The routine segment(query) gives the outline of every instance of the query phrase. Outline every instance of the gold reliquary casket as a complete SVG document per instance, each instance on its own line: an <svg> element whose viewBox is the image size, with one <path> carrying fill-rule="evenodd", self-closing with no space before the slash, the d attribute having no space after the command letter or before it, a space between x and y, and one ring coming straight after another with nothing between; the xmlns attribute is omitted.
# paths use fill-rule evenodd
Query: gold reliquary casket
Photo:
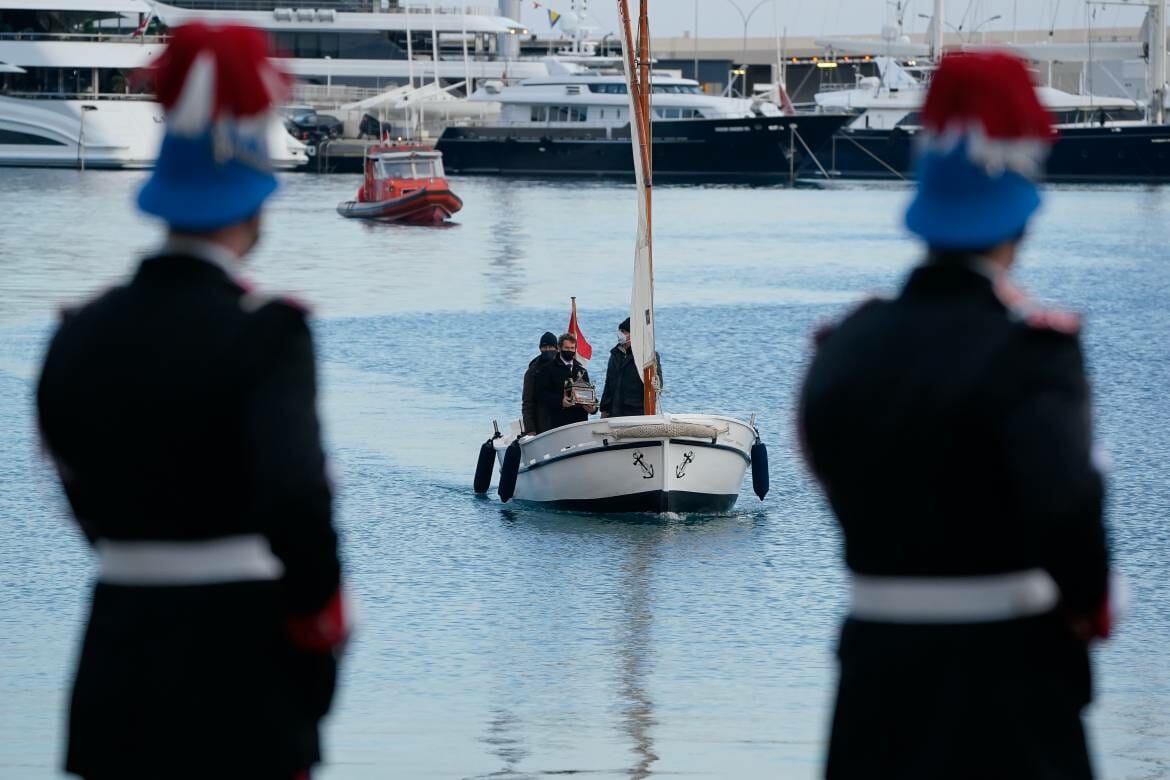
<svg viewBox="0 0 1170 780"><path fill-rule="evenodd" d="M597 398L595 385L590 382L582 380L566 380L565 385L565 393L572 403L584 406L592 406L597 404Z"/></svg>

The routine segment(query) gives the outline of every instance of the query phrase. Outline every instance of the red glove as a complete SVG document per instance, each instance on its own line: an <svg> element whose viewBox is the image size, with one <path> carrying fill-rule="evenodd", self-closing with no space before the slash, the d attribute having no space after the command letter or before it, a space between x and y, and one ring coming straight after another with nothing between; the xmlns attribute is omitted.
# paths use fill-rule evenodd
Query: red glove
<svg viewBox="0 0 1170 780"><path fill-rule="evenodd" d="M323 609L313 614L291 616L287 623L289 634L294 644L301 649L313 652L329 652L340 646L347 638L350 631L349 616L342 590L340 586Z"/></svg>

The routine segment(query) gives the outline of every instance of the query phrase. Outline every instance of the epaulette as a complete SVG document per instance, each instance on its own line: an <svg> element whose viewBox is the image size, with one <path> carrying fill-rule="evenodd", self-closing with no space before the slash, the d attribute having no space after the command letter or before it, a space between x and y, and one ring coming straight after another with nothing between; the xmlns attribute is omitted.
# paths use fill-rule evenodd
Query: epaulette
<svg viewBox="0 0 1170 780"><path fill-rule="evenodd" d="M820 347L836 330L841 323L860 312L876 304L886 302L888 298L881 296L873 295L860 302L841 318L834 320L820 323L813 331L814 346Z"/></svg>
<svg viewBox="0 0 1170 780"><path fill-rule="evenodd" d="M59 320L63 323L67 322L78 316L86 307L102 298L113 291L120 288L118 285L111 285L94 292L87 294L80 300L59 304L58 309Z"/></svg>
<svg viewBox="0 0 1170 780"><path fill-rule="evenodd" d="M251 313L257 311L267 305L275 303L289 308L305 316L311 314L311 309L305 302L291 296L283 295L270 295L254 292L247 292L240 298L239 305L245 311Z"/></svg>
<svg viewBox="0 0 1170 780"><path fill-rule="evenodd" d="M1046 309L1033 309L1023 313L1022 320L1029 328L1042 331L1049 331L1066 335L1078 335L1081 329L1081 317L1074 312Z"/></svg>

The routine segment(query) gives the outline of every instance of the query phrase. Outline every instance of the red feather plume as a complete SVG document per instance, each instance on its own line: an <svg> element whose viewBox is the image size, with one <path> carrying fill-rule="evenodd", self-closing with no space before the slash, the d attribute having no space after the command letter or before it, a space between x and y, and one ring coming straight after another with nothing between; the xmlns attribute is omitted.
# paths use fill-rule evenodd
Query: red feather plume
<svg viewBox="0 0 1170 780"><path fill-rule="evenodd" d="M981 124L987 137L996 140L1052 140L1055 136L1051 116L1038 101L1030 74L1022 60L1006 52L954 52L944 56L933 78L921 115L924 126L938 135L952 128L961 130L973 123Z"/></svg>
<svg viewBox="0 0 1170 780"><path fill-rule="evenodd" d="M149 66L147 76L153 83L158 101L169 111L180 101L192 64L202 55L209 55L216 63L212 112L212 119L254 117L265 112L284 98L289 89L290 78L271 63L268 38L260 29L239 25L212 25L193 21L177 28L164 52Z"/></svg>

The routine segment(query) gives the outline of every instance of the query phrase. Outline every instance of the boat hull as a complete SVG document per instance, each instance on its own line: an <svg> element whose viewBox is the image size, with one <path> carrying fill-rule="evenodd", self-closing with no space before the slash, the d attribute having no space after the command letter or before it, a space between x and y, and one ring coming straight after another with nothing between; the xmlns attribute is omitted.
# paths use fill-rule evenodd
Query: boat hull
<svg viewBox="0 0 1170 780"><path fill-rule="evenodd" d="M337 211L342 217L421 225L434 225L442 223L462 208L462 200L448 190L420 190L402 197L384 201L369 202L347 201L338 204Z"/></svg>
<svg viewBox="0 0 1170 780"><path fill-rule="evenodd" d="M714 439L694 436L660 436L624 437L620 430L633 425L663 423L664 417L636 417L580 422L521 440L521 462L513 500L554 509L604 513L617 512L654 512L705 513L727 511L734 507L742 487L756 433L750 425L731 418L706 415L672 415L669 420L715 426L720 431ZM496 453L501 466L512 437L496 440Z"/></svg>
<svg viewBox="0 0 1170 780"><path fill-rule="evenodd" d="M772 183L788 180L805 158L804 146L815 150L849 119L849 115L823 115L660 121L653 124L653 169L655 181L712 181L754 183ZM616 128L514 127L448 127L435 147L442 152L448 173L467 174L633 178L633 161L629 127Z"/></svg>
<svg viewBox="0 0 1170 780"><path fill-rule="evenodd" d="M1046 165L1045 180L1051 182L1086 183L1170 183L1170 126L1133 125L1129 126L1061 128ZM833 179L911 179L913 174L915 128L896 128L892 130L840 130L816 154L817 159ZM802 168L802 177L821 178L822 174L810 158Z"/></svg>
<svg viewBox="0 0 1170 780"><path fill-rule="evenodd" d="M108 169L138 169L154 167L164 132L163 108L152 100L75 100L19 98L0 96L0 166ZM287 169L304 163L307 159L304 145L289 136L280 122L273 120L269 128L268 143L273 167Z"/></svg>

